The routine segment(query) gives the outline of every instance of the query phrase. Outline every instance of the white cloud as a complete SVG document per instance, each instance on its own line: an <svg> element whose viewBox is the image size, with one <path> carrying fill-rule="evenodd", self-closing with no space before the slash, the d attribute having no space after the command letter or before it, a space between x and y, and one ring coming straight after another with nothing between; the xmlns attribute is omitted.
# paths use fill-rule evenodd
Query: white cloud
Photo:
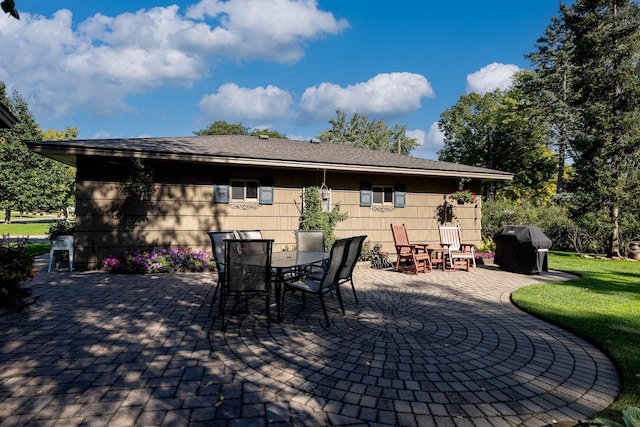
<svg viewBox="0 0 640 427"><path fill-rule="evenodd" d="M244 60L261 60L291 63L303 57L305 42L325 36L338 34L349 26L346 21L337 19L330 13L319 10L314 0L231 0L223 2L203 0L188 10L186 16L181 14L178 6L159 7L111 17L97 14L74 26L71 11L60 10L50 17L21 13L21 20L0 19L0 38L4 45L0 59L0 80L6 82L8 91L18 90L25 98L36 115L59 117L77 110L87 110L100 117L128 110L127 97L133 94L149 92L167 85L187 87L206 76L209 61L216 57Z"/></svg>
<svg viewBox="0 0 640 427"><path fill-rule="evenodd" d="M330 13L318 10L316 0L230 0L226 1L212 0L203 0L187 10L187 17L198 20L213 18L220 22L219 27L207 38L202 40L203 49L211 48L230 51L244 58L272 60L289 63L299 60L303 55L302 48L306 40L314 40L324 36L339 34L350 26L345 19L337 19Z"/></svg>
<svg viewBox="0 0 640 427"><path fill-rule="evenodd" d="M379 74L367 81L344 87L331 83L323 83L305 90L301 99L300 108L307 115L317 118L325 119L335 115L335 110L339 109L347 113L374 114L389 116L395 116L417 110L421 107L421 101L423 97L434 97L434 92L428 80L422 75L404 72Z"/></svg>
<svg viewBox="0 0 640 427"><path fill-rule="evenodd" d="M203 97L199 103L204 121L216 120L237 121L253 121L285 118L291 115L292 97L290 93L277 87L273 86L250 88L242 88L232 82L220 86L217 93Z"/></svg>
<svg viewBox="0 0 640 427"><path fill-rule="evenodd" d="M437 152L443 147L444 137L443 133L438 129L438 122L433 122L426 133L424 130L418 129L411 131L407 131L407 135L416 138L420 144L412 153L413 156L430 159L437 159Z"/></svg>
<svg viewBox="0 0 640 427"><path fill-rule="evenodd" d="M467 93L475 92L483 95L498 88L505 89L512 85L512 75L521 69L517 66L512 64L503 64L494 62L467 76Z"/></svg>
<svg viewBox="0 0 640 427"><path fill-rule="evenodd" d="M425 145L435 151L443 147L444 143L444 134L440 130L438 126L438 122L434 122L430 127L428 132L425 138Z"/></svg>
<svg viewBox="0 0 640 427"><path fill-rule="evenodd" d="M414 130L407 130L406 132L406 136L410 137L415 139L419 146L423 146L425 142L425 138L426 134L424 130L420 129L416 129Z"/></svg>
<svg viewBox="0 0 640 427"><path fill-rule="evenodd" d="M313 120L317 119L326 120L335 115L335 110L340 109L348 113L357 112L361 114L373 113L388 116L397 116L420 108L420 102L423 97L433 96L433 91L428 81L421 75L406 73L394 73L390 74L380 74L366 82L342 88L331 83L323 83L305 90L298 105L294 105L293 97L290 92L273 86L250 88L243 88L231 82L220 86L217 93L204 96L199 103L203 121L215 119L220 120L250 122L270 120L291 119L298 116Z"/></svg>

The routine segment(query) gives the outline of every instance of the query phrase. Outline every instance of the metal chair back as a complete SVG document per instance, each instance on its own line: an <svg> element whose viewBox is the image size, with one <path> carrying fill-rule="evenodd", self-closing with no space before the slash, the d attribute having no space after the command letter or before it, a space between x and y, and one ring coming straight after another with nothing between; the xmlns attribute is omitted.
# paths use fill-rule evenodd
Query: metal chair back
<svg viewBox="0 0 640 427"><path fill-rule="evenodd" d="M320 230L298 230L296 234L296 247L297 251L304 251L325 252L325 242L324 231Z"/></svg>

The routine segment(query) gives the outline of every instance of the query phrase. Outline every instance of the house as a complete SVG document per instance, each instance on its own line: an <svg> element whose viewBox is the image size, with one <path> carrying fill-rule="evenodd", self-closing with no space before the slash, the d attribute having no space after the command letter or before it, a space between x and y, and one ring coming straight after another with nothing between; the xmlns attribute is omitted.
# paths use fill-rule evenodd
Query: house
<svg viewBox="0 0 640 427"><path fill-rule="evenodd" d="M253 136L198 136L192 137L110 139L26 142L32 151L77 168L76 189L76 264L90 268L99 266L105 257L119 255L123 250L153 247L178 247L211 250L207 230L261 229L265 237L274 239L274 250L293 248L301 211L303 187L314 186L325 188L323 203L329 208L338 204L349 218L337 225L335 232L338 237L366 234L370 242L382 244L384 250L394 252L390 223L405 223L413 240L439 243L438 222L460 223L465 241L480 242L482 201L457 205L448 196L457 190L460 177L468 180L464 187L479 193L482 181L513 179L511 174L495 170L417 158L329 143L308 142ZM133 158L142 160L153 173L154 192L150 203L122 196L120 189L131 173L130 165Z"/></svg>

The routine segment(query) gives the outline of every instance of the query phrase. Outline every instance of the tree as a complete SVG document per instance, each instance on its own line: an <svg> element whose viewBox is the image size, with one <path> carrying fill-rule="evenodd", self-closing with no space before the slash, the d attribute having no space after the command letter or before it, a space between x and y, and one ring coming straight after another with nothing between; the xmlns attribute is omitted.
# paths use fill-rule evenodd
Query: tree
<svg viewBox="0 0 640 427"><path fill-rule="evenodd" d="M336 110L336 119L330 119L329 122L332 126L328 129L321 132L317 137L321 142L329 142L357 147L402 154L409 155L411 151L417 147L417 141L413 138L406 136L406 126L395 125L390 129L383 120L369 120L367 116L354 113L351 118L347 121L347 115L340 110Z"/></svg>
<svg viewBox="0 0 640 427"><path fill-rule="evenodd" d="M640 6L628 0L577 0L573 6L562 11L567 27L573 38L573 47L570 58L576 71L570 85L576 97L571 100L577 114L580 133L573 141L575 176L571 186L578 196L575 215L609 218L608 228L610 237L607 251L610 256L620 256L620 223L635 205L639 187L637 172L640 161Z"/></svg>
<svg viewBox="0 0 640 427"><path fill-rule="evenodd" d="M75 171L60 163L29 151L22 141L37 141L42 139L42 133L28 109L28 105L16 91L10 99L6 95L5 85L0 82L0 100L18 119L16 125L11 129L0 129L0 209L5 209L5 222L11 222L11 210L30 212L39 212L66 208L75 190ZM77 130L70 128L65 130L64 136L77 135Z"/></svg>
<svg viewBox="0 0 640 427"><path fill-rule="evenodd" d="M15 4L14 0L5 0L0 3L0 7L2 8L3 12L7 13L14 18L19 20L19 14L16 8L15 9Z"/></svg>
<svg viewBox="0 0 640 427"><path fill-rule="evenodd" d="M43 204L47 209L58 210L62 210L63 214L67 217L67 211L66 207L75 205L75 186L76 168L48 159L43 159L48 163L49 173L48 182L43 190L44 195L42 200L47 202ZM49 129L43 133L43 140L57 141L66 140L73 140L77 138L79 132L76 127L66 127L61 131L57 131L53 129Z"/></svg>
<svg viewBox="0 0 640 427"><path fill-rule="evenodd" d="M280 133L274 130L266 129L260 129L254 128L250 133L250 128L244 126L242 123L232 124L225 121L215 121L206 129L195 131L194 134L199 136L208 135L250 135L252 136L267 135L271 138L279 138L286 139L286 135Z"/></svg>
<svg viewBox="0 0 640 427"><path fill-rule="evenodd" d="M551 181L555 171L555 157L547 145L545 124L527 101L522 92L515 87L507 91L497 89L482 95L475 93L461 96L454 106L442 113L438 124L440 129L444 134L444 146L438 153L439 160L506 171L514 174L514 181L501 189L502 193L513 199L523 198L530 199L549 195ZM488 189L484 187L483 192L488 193Z"/></svg>
<svg viewBox="0 0 640 427"><path fill-rule="evenodd" d="M330 248L336 240L334 230L337 223L347 219L348 214L340 211L340 204L335 205L328 213L322 210L320 189L317 187L306 187L303 191L303 208L299 222L299 230L323 230L325 237L325 247Z"/></svg>
<svg viewBox="0 0 640 427"><path fill-rule="evenodd" d="M287 136L284 134L282 134L277 131L269 129L263 128L265 129L257 129L257 128L252 131L249 135L254 136L258 136L265 135L271 138L283 139L287 139Z"/></svg>
<svg viewBox="0 0 640 427"><path fill-rule="evenodd" d="M206 129L195 131L194 134L199 136L208 135L248 135L249 131L249 128L245 127L240 123L234 124L227 123L226 121L215 121Z"/></svg>
<svg viewBox="0 0 640 427"><path fill-rule="evenodd" d="M569 84L573 74L573 67L570 58L572 47L572 41L562 14L567 7L560 3L561 16L552 18L550 25L546 28L545 33L535 44L536 51L526 55L534 67L534 71L528 74L519 81L521 90L526 94L527 99L538 107L545 120L549 124L551 144L555 146L558 164L557 168L556 193L563 193L565 189L565 166L569 155L570 145L574 132L574 114L569 102L570 95Z"/></svg>

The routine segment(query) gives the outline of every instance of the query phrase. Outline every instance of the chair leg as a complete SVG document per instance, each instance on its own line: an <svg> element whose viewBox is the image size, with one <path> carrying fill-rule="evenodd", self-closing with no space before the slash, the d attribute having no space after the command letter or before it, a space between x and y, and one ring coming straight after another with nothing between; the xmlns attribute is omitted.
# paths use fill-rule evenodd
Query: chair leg
<svg viewBox="0 0 640 427"><path fill-rule="evenodd" d="M321 306L323 310L324 315L327 326L328 327L330 327L330 324L324 301L323 295L322 292L317 293L319 294Z"/></svg>
<svg viewBox="0 0 640 427"><path fill-rule="evenodd" d="M266 300L266 305L267 325L269 329L271 324L270 309L270 296L271 292L269 288L267 291Z"/></svg>
<svg viewBox="0 0 640 427"><path fill-rule="evenodd" d="M356 304L359 304L356 293L354 283L352 278L350 278L350 281Z"/></svg>
<svg viewBox="0 0 640 427"><path fill-rule="evenodd" d="M213 296L210 303L210 308L209 310L210 314L213 309L216 299L219 290L220 284L218 283L216 283Z"/></svg>
<svg viewBox="0 0 640 427"><path fill-rule="evenodd" d="M337 296L341 309L343 316L346 316L342 297L340 290L340 286L336 286L336 292Z"/></svg>
<svg viewBox="0 0 640 427"><path fill-rule="evenodd" d="M277 317L278 322L282 322L284 317L285 309L285 305L284 307L285 302L285 298L286 290L287 286L282 286L281 290L279 311L277 314L278 318Z"/></svg>
<svg viewBox="0 0 640 427"><path fill-rule="evenodd" d="M48 272L52 271L51 270L51 267L53 262L54 252L53 247L50 251L49 263L48 268Z"/></svg>

